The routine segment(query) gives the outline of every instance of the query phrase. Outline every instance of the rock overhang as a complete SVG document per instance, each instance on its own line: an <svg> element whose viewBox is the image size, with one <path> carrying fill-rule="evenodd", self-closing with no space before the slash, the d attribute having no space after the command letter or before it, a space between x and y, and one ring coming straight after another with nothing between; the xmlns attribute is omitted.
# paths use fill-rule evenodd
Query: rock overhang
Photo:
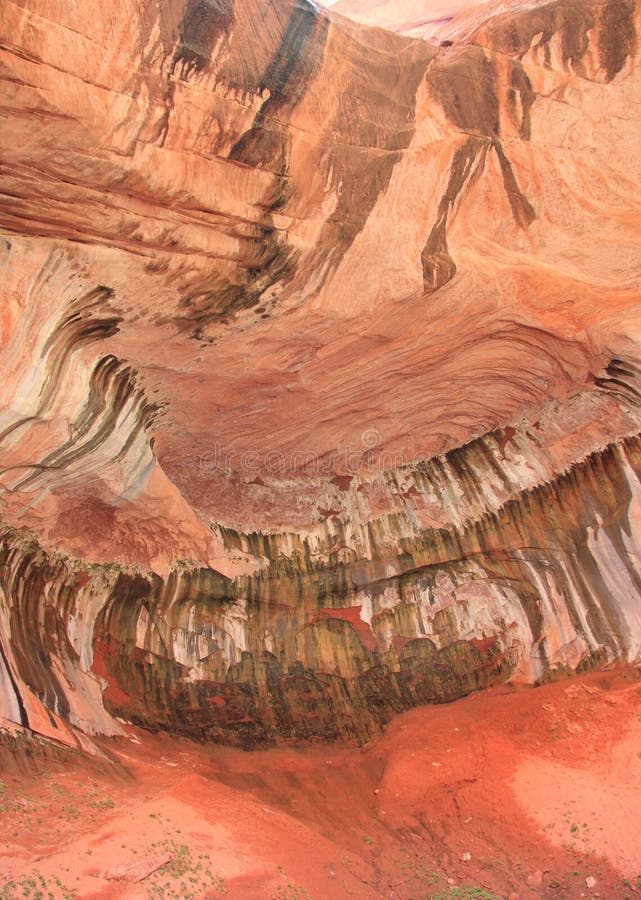
<svg viewBox="0 0 641 900"><path fill-rule="evenodd" d="M91 714L66 700L69 683L94 706L216 736L306 733L368 735L396 709L424 699L446 699L500 677L540 678L547 670L637 654L637 613L618 596L635 590L639 291L636 134L636 14L630 2L551 3L480 17L466 12L464 35L432 42L356 25L305 2L135 5L124 19L117 3L64 12L44 1L7 5L3 57L6 103L0 224L3 230L3 515L5 523L6 672L9 718L28 718L29 701L91 731ZM37 612L38 627L50 632L52 615L62 644L39 637L37 675L26 636ZM148 679L171 684L160 706L144 699ZM310 710L340 709L343 719Z"/></svg>

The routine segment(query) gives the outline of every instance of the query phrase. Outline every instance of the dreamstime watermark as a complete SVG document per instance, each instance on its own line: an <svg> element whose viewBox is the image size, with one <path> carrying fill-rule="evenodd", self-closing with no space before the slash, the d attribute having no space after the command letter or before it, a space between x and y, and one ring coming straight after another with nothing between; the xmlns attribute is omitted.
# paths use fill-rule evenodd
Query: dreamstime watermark
<svg viewBox="0 0 641 900"><path fill-rule="evenodd" d="M248 479L265 477L284 478L304 475L308 477L330 477L338 474L354 476L365 471L378 471L405 466L416 461L403 451L391 451L383 448L381 434L376 428L370 427L361 432L359 445L350 445L321 454L309 451L295 451L288 453L270 449L238 451L225 449L216 442L211 449L203 452L198 458L198 465L202 473L238 474Z"/></svg>

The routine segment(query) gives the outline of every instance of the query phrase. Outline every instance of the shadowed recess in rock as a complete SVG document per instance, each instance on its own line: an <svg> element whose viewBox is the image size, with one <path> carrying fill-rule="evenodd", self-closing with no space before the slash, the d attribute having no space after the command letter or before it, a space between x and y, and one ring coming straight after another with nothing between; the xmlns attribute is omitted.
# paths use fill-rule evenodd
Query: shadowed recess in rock
<svg viewBox="0 0 641 900"><path fill-rule="evenodd" d="M396 712L424 702L444 702L509 678L537 680L608 661L636 657L641 646L641 617L633 601L621 602L622 590L640 591L641 577L630 551L636 544L629 514L641 496L641 441L636 438L594 456L554 482L510 502L497 513L457 531L427 531L412 540L401 540L402 553L393 560L384 539L375 539L373 558L340 565L307 557L285 567L275 557L264 576L231 581L210 570L177 570L164 579L49 560L39 548L22 546L16 535L6 531L3 543L3 596L11 599L3 645L12 649L4 664L24 719L31 694L53 715L78 723L77 702L55 673L73 666L84 681L99 677L103 688L93 687L94 703L104 702L107 712L150 726L162 725L188 734L252 746L281 737L369 738ZM275 539L265 535L260 552L269 554ZM40 614L36 608L45 589L50 600ZM80 650L80 626L92 649Z"/></svg>

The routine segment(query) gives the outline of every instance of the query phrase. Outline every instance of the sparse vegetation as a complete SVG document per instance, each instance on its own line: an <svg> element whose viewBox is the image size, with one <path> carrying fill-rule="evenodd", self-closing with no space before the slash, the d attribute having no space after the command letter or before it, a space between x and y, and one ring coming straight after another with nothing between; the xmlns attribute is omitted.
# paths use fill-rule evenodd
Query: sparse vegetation
<svg viewBox="0 0 641 900"><path fill-rule="evenodd" d="M429 900L501 900L498 896L481 887L472 885L463 885L459 886L453 886L449 887L447 892L432 896Z"/></svg>
<svg viewBox="0 0 641 900"><path fill-rule="evenodd" d="M276 889L276 894L274 895L273 900L311 900L311 896L305 887L288 882L286 885L280 886Z"/></svg>
<svg viewBox="0 0 641 900"><path fill-rule="evenodd" d="M74 789L73 802L65 785L60 784L46 769L40 774L38 782L38 791L26 796L8 781L0 781L0 817L9 816L11 821L3 826L6 834L8 823L14 837L20 839L26 836L31 836L36 829L38 841L47 843L50 832L35 828L48 821L56 820L56 828L75 833L82 825L96 822L101 814L116 807L116 801L110 796L102 796L97 782L93 781Z"/></svg>
<svg viewBox="0 0 641 900"><path fill-rule="evenodd" d="M171 859L146 880L149 898L163 898L163 900L195 900L205 892L210 896L212 892L225 895L226 891L223 880L212 871L210 853L202 853L195 855L187 844L179 843L172 839L151 843L151 849L159 853L163 852L171 855Z"/></svg>
<svg viewBox="0 0 641 900"><path fill-rule="evenodd" d="M403 859L400 864L402 872L411 878L416 879L424 883L431 884L437 884L441 879L441 875L426 863L409 859Z"/></svg>
<svg viewBox="0 0 641 900"><path fill-rule="evenodd" d="M15 898L32 898L34 900L72 900L76 896L76 892L65 885L58 877L50 878L45 878L36 868L30 873L18 879L7 882L0 890L0 900L15 900Z"/></svg>

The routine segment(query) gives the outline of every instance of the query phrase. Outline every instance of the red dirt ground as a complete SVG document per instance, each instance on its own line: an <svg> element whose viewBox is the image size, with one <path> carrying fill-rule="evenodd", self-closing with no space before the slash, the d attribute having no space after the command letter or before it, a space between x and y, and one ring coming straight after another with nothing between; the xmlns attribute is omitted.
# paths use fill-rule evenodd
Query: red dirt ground
<svg viewBox="0 0 641 900"><path fill-rule="evenodd" d="M158 898L223 897L247 900L332 900L340 898L534 898L641 898L641 671L628 667L534 688L503 687L470 696L449 705L423 707L399 716L380 738L363 747L299 743L250 753L126 726L128 737L97 744L112 762L62 749L8 753L5 733L0 806L0 897Z"/></svg>

